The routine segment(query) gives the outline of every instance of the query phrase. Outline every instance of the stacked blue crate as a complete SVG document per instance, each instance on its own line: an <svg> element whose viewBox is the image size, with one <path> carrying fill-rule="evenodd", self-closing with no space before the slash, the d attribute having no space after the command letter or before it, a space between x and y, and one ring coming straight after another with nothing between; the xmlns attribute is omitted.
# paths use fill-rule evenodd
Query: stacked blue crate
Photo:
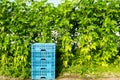
<svg viewBox="0 0 120 80"><path fill-rule="evenodd" d="M31 49L31 72L32 80L55 80L55 44L53 43L34 43L36 44L32 44Z"/></svg>

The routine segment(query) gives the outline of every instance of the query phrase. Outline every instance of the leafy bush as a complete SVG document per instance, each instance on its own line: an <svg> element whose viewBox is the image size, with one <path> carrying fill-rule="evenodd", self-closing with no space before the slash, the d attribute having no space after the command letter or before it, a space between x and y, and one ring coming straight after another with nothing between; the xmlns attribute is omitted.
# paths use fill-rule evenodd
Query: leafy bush
<svg viewBox="0 0 120 80"><path fill-rule="evenodd" d="M43 0L39 2L37 1L21 0L23 1L16 0L12 2L8 0L0 0L0 54L0 74L2 75L16 77L26 78L30 77L30 47L32 43L38 42L43 43L52 42L56 43L57 49L56 57L57 61L56 70L58 74L63 69L64 69L68 68L72 66L83 66L81 67L83 71L83 72L90 66L96 65L105 66L107 67L110 64L118 65L120 60L120 54L118 54L117 47L119 45L120 37L116 35L120 30L120 4L119 0L94 0L84 0L78 1L80 0L72 1L66 0L62 3L55 7L51 4L46 2L46 0ZM81 73L81 71L79 72L77 73Z"/></svg>

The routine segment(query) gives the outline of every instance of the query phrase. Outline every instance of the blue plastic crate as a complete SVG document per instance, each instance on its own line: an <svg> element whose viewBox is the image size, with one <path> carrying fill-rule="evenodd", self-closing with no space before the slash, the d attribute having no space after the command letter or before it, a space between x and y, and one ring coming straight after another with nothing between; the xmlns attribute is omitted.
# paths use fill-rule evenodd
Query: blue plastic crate
<svg viewBox="0 0 120 80"><path fill-rule="evenodd" d="M31 56L34 57L39 57L48 58L55 57L55 54L52 52L32 52Z"/></svg>
<svg viewBox="0 0 120 80"><path fill-rule="evenodd" d="M34 74L32 76L32 80L55 80L55 77L49 75L49 77L45 76L42 76Z"/></svg>
<svg viewBox="0 0 120 80"><path fill-rule="evenodd" d="M50 66L52 65L48 66L43 66L39 65L37 66L32 66L31 69L32 67L31 71L41 71L42 68L46 68L44 69L48 71L51 70L55 70L55 66Z"/></svg>
<svg viewBox="0 0 120 80"><path fill-rule="evenodd" d="M46 67L49 66L47 67L51 66L55 66L55 62L52 62L48 61L46 62L33 62L32 61L31 66L42 66L42 65Z"/></svg>
<svg viewBox="0 0 120 80"><path fill-rule="evenodd" d="M46 61L44 60L49 61L53 61L54 60L55 62L55 57L47 58L35 57L31 57L31 60L34 61Z"/></svg>
<svg viewBox="0 0 120 80"><path fill-rule="evenodd" d="M54 70L48 70L50 71L46 70L42 70L40 71L32 71L32 74L34 74L40 75L47 74L45 75L46 77L49 73L51 76L55 76L52 74L55 74Z"/></svg>
<svg viewBox="0 0 120 80"><path fill-rule="evenodd" d="M32 75L32 79L33 78L37 77L38 79L42 77L49 78L55 78L55 72L53 71L46 71L42 70L44 71L33 71L31 75Z"/></svg>
<svg viewBox="0 0 120 80"><path fill-rule="evenodd" d="M44 53L44 51L49 52L55 52L55 44L53 43L36 43L31 46L31 51L34 52L39 52L43 51Z"/></svg>
<svg viewBox="0 0 120 80"><path fill-rule="evenodd" d="M37 62L40 61L38 62L45 61L54 61L55 63L55 57L48 58L38 57L33 57L35 56L31 57L31 61L36 62Z"/></svg>
<svg viewBox="0 0 120 80"><path fill-rule="evenodd" d="M51 79L49 78L53 79L56 78L53 76L56 76L48 73L44 73L42 74L32 74L32 79L42 79L40 78L44 77L47 79Z"/></svg>
<svg viewBox="0 0 120 80"><path fill-rule="evenodd" d="M53 70L55 71L55 66L51 65L47 66L45 65L36 65L38 66L33 66L31 67L31 71L41 71L41 68L46 68L46 71Z"/></svg>
<svg viewBox="0 0 120 80"><path fill-rule="evenodd" d="M43 60L32 60L31 62L42 64L48 64L55 63L55 60L53 58L52 60L50 59L45 60L47 59ZM42 57L42 59L43 59L43 58Z"/></svg>
<svg viewBox="0 0 120 80"><path fill-rule="evenodd" d="M31 65L32 70L40 70L41 67L43 67L50 70L52 69L53 70L54 69L55 71L55 60L47 60L43 58L39 59L41 60L32 60Z"/></svg>
<svg viewBox="0 0 120 80"><path fill-rule="evenodd" d="M31 47L31 72L32 80L36 79L37 80L43 80L44 77L44 80L55 80L55 44L53 43L34 43L36 44L32 44Z"/></svg>
<svg viewBox="0 0 120 80"><path fill-rule="evenodd" d="M55 64L55 61L53 60L49 60L41 61L43 60L39 61L33 61L35 60L31 61L31 65L36 65L49 64Z"/></svg>

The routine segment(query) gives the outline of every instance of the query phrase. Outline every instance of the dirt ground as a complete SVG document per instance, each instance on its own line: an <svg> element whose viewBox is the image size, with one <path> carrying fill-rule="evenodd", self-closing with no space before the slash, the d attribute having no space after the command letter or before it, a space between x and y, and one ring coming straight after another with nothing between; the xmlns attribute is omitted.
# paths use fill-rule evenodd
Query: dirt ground
<svg viewBox="0 0 120 80"><path fill-rule="evenodd" d="M67 77L69 78L58 78L55 80L120 80L120 78L113 78L115 77L107 78L73 78ZM10 78L0 78L0 80L18 80L20 79ZM27 80L32 80L30 79L24 79Z"/></svg>
<svg viewBox="0 0 120 80"><path fill-rule="evenodd" d="M59 79L55 79L58 80L120 80L120 78L61 78Z"/></svg>
<svg viewBox="0 0 120 80"><path fill-rule="evenodd" d="M110 76L112 77L105 77L93 78L95 77L82 78L75 76L64 76L66 77L62 77L55 79L58 80L120 80L120 77Z"/></svg>
<svg viewBox="0 0 120 80"><path fill-rule="evenodd" d="M55 79L58 80L120 80L120 76L108 75L102 76L104 77L98 77L100 78L91 76L84 78L80 78L79 76L75 75L65 75L63 76L62 76L58 78Z"/></svg>
<svg viewBox="0 0 120 80"><path fill-rule="evenodd" d="M120 80L120 79L119 75L118 77L113 76L109 77L95 78L91 77L85 78L79 78L81 77L70 75L72 76L62 76L55 79L56 80ZM17 78L11 78L0 76L0 80L21 80ZM23 79L26 80L32 80L30 79Z"/></svg>

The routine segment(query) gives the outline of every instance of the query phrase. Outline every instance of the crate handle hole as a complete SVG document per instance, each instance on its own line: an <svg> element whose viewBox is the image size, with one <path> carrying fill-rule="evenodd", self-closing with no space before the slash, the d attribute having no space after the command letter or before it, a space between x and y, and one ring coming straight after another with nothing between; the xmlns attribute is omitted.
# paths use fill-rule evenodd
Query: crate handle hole
<svg viewBox="0 0 120 80"><path fill-rule="evenodd" d="M41 68L42 70L47 68Z"/></svg>
<svg viewBox="0 0 120 80"><path fill-rule="evenodd" d="M46 79L46 77L41 77L42 79Z"/></svg>
<svg viewBox="0 0 120 80"><path fill-rule="evenodd" d="M43 60L47 60L45 59L40 59Z"/></svg>
<svg viewBox="0 0 120 80"><path fill-rule="evenodd" d="M47 51L45 49L41 49L41 51Z"/></svg>

